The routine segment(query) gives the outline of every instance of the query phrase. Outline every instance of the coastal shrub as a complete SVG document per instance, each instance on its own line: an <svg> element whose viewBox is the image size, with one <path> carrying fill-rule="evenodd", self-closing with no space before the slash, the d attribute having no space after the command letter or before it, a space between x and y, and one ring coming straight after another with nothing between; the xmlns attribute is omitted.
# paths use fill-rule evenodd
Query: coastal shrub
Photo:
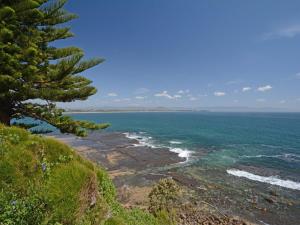
<svg viewBox="0 0 300 225"><path fill-rule="evenodd" d="M163 210L160 211L156 213L156 217L158 221L159 224L163 224L174 225L178 224L176 222L176 211L174 210L169 211Z"/></svg>
<svg viewBox="0 0 300 225"><path fill-rule="evenodd" d="M125 209L122 207L120 207L118 212L116 213L115 217L119 219L122 223L120 225L124 223L124 224L129 225L162 225L158 222L160 221L153 215L146 212L142 210L137 208L131 209ZM166 225L170 225L168 224L163 224Z"/></svg>
<svg viewBox="0 0 300 225"><path fill-rule="evenodd" d="M6 129L4 125L0 125L0 132L1 140L3 140L13 144L18 144L28 139L29 132L24 132L24 130L22 129L20 129L16 127L11 127L11 129Z"/></svg>
<svg viewBox="0 0 300 225"><path fill-rule="evenodd" d="M109 205L112 206L116 204L116 190L114 185L110 179L107 173L103 170L98 170L97 172L97 176L99 183L100 191L103 196Z"/></svg>
<svg viewBox="0 0 300 225"><path fill-rule="evenodd" d="M46 206L44 202L37 195L33 195L26 197L20 198L16 196L7 196L2 192L0 195L0 225L13 225L17 224L24 225L40 225L44 217L44 213L46 212Z"/></svg>
<svg viewBox="0 0 300 225"><path fill-rule="evenodd" d="M171 178L167 178L165 179L161 179L153 188L149 194L149 211L155 214L162 211L162 210L166 210L170 213L175 207L176 209L176 203L178 202L181 195L181 190L180 188L175 181Z"/></svg>
<svg viewBox="0 0 300 225"><path fill-rule="evenodd" d="M118 217L112 217L114 218L110 218L107 220L106 221L104 225L126 225L122 219Z"/></svg>

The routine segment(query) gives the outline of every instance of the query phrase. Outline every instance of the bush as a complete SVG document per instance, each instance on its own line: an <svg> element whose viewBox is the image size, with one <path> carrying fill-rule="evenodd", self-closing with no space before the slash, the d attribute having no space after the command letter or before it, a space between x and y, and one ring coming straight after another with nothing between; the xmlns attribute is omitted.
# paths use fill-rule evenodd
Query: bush
<svg viewBox="0 0 300 225"><path fill-rule="evenodd" d="M159 212L166 210L170 213L175 207L176 209L176 203L178 202L181 195L181 190L180 188L175 181L171 178L166 178L168 179L161 179L154 187L151 191L149 195L149 203L150 201L149 210L150 212L156 215Z"/></svg>
<svg viewBox="0 0 300 225"><path fill-rule="evenodd" d="M19 198L17 196L13 196L9 197L4 195L4 193L0 193L0 225L16 225L14 224L22 225L37 225L41 224L43 217L44 219L44 214L46 210L46 207L43 201L36 196L35 195L27 197Z"/></svg>
<svg viewBox="0 0 300 225"><path fill-rule="evenodd" d="M107 220L106 221L104 225L126 225L122 219L117 217L112 217L114 218L111 218Z"/></svg>
<svg viewBox="0 0 300 225"><path fill-rule="evenodd" d="M176 211L174 210L169 211L163 210L161 211L160 211L156 213L156 217L158 221L159 224L163 224L174 225L178 224L176 222Z"/></svg>

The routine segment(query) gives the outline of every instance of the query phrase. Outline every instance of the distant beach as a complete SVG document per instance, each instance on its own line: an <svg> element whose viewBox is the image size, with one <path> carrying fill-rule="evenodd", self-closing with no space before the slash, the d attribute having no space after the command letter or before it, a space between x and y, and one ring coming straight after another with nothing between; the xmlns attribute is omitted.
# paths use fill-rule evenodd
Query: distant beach
<svg viewBox="0 0 300 225"><path fill-rule="evenodd" d="M193 112L197 110L190 110L186 109L188 110L117 110L99 111L65 111L64 114L90 114L107 113L164 113L181 112Z"/></svg>

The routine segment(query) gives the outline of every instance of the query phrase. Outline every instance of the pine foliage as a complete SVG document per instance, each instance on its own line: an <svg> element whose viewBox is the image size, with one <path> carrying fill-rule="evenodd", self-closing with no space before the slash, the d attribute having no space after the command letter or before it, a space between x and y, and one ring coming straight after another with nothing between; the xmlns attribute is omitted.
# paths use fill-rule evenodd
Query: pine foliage
<svg viewBox="0 0 300 225"><path fill-rule="evenodd" d="M108 124L100 124L100 125L82 121L74 121L69 117L63 115L63 110L56 108L56 102L71 102L77 100L85 100L90 96L96 93L96 88L91 85L91 81L80 74L104 61L100 59L83 60L84 54L82 50L76 47L71 47L58 48L54 46L52 42L72 37L74 33L71 33L70 28L61 25L72 20L78 16L64 10L63 8L67 0L1 0L0 4L0 118L0 122L8 124L11 119L26 116L44 121L58 128L63 132L74 133L81 136L86 134L86 129L99 129L106 128Z"/></svg>

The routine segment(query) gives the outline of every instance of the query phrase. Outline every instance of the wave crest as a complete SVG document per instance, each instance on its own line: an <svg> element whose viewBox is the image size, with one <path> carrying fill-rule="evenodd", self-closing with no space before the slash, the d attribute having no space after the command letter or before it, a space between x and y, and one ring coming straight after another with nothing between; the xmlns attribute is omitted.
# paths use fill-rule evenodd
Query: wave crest
<svg viewBox="0 0 300 225"><path fill-rule="evenodd" d="M179 141L178 141L169 141L170 144L178 145L183 143Z"/></svg>
<svg viewBox="0 0 300 225"><path fill-rule="evenodd" d="M128 133L124 133L127 138L137 140L138 142L138 144L134 144L135 147L146 146L146 147L157 148L166 148L170 151L178 154L179 157L184 158L186 159L186 163L188 161L192 153L193 152L186 149L178 148L173 148L168 146L158 145L154 144L152 137L148 136L144 136L145 133L138 132L140 133L138 134L134 133L130 133L126 132ZM171 141L168 143L173 144L181 144L181 142L177 141ZM139 135L142 134L144 135Z"/></svg>
<svg viewBox="0 0 300 225"><path fill-rule="evenodd" d="M229 169L228 168L227 173L238 177L242 177L246 178L250 180L257 181L261 182L279 186L295 190L300 190L300 183L298 182L293 181L289 180L284 180L277 178L279 177L271 176L267 177L254 174L241 170L233 169Z"/></svg>

